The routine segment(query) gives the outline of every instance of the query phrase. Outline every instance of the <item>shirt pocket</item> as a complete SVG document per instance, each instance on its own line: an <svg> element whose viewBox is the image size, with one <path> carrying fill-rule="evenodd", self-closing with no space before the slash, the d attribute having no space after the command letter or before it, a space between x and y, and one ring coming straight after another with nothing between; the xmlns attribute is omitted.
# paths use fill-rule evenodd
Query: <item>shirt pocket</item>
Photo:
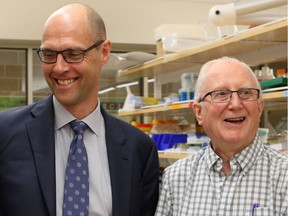
<svg viewBox="0 0 288 216"><path fill-rule="evenodd" d="M274 208L268 207L258 207L260 208L256 208L254 211L254 216L280 216L280 215L276 213L273 209Z"/></svg>
<svg viewBox="0 0 288 216"><path fill-rule="evenodd" d="M274 210L273 207L259 207L254 209L254 215L252 215L252 208L248 210L249 209L246 209L245 214L243 215L248 216L287 216L283 214L282 214L277 211Z"/></svg>
<svg viewBox="0 0 288 216"><path fill-rule="evenodd" d="M273 211L275 210L271 207L258 207L254 209L254 214L253 216L281 216L283 215L276 211ZM248 208L245 212L245 216L252 216L252 208L251 207L248 211Z"/></svg>

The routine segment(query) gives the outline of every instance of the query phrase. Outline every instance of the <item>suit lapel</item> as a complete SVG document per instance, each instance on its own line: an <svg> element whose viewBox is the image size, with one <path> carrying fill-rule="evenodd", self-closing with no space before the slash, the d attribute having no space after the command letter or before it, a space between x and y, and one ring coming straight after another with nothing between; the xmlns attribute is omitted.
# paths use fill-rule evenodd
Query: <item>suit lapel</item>
<svg viewBox="0 0 288 216"><path fill-rule="evenodd" d="M26 121L26 125L34 157L36 169L41 187L50 215L56 215L56 193L55 170L55 151L54 128L54 111L52 99L52 95L37 104L31 111L31 112L34 117ZM118 124L114 118L110 116L101 108L101 111L105 122L106 138L109 165L112 191L113 212L113 216L120 216L130 211L130 199L126 194L130 194L132 177L132 160L131 152L128 147L125 136L122 130L117 126Z"/></svg>
<svg viewBox="0 0 288 216"><path fill-rule="evenodd" d="M32 150L34 157L35 165L43 195L45 199L47 207L49 211L50 215L56 215L56 199L55 166L55 159L54 124L54 110L53 108L52 97L50 97L42 101L37 104L31 111L34 118L26 121L26 125L29 136L30 141Z"/></svg>
<svg viewBox="0 0 288 216"><path fill-rule="evenodd" d="M114 117L109 116L102 108L101 110L105 124L106 141L108 156L109 165L111 182L112 194L113 216L119 215L120 216L126 214L130 211L130 198L126 196L130 194L131 187L132 173L132 161L131 150L129 150L126 140L125 135L118 125L117 121L115 121Z"/></svg>

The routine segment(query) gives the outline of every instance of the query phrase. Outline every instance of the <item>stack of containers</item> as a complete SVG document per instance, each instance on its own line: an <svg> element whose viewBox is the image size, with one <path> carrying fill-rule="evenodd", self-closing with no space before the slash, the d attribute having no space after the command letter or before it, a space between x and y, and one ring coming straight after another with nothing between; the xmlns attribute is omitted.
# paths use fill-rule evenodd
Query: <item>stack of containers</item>
<svg viewBox="0 0 288 216"><path fill-rule="evenodd" d="M193 100L194 96L195 85L196 81L196 77L194 73L189 72L187 73L183 73L181 76L181 88L179 90L179 101Z"/></svg>
<svg viewBox="0 0 288 216"><path fill-rule="evenodd" d="M265 66L260 69L262 70L255 70L254 72L259 82L266 80L274 79L275 78L273 69L270 68L266 66Z"/></svg>
<svg viewBox="0 0 288 216"><path fill-rule="evenodd" d="M166 149L173 148L177 146L177 144L186 143L187 143L187 134L180 134L181 131L178 124L179 124L178 120L168 119L170 120L153 120L152 123L153 125L151 130L152 138L155 142L159 151L165 150Z"/></svg>

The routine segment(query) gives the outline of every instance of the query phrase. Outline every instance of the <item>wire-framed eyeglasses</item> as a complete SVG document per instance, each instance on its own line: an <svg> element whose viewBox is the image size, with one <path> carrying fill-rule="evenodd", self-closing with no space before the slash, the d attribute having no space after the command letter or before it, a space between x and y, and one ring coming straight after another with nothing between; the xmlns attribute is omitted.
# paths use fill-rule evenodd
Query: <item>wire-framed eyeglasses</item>
<svg viewBox="0 0 288 216"><path fill-rule="evenodd" d="M230 101L232 97L232 93L236 92L241 101L253 101L259 99L260 94L260 90L255 88L241 88L241 89L233 91L229 90L217 90L206 93L199 101L200 102L204 101L206 97L210 95L211 96L211 100L215 103L223 103L228 102Z"/></svg>
<svg viewBox="0 0 288 216"><path fill-rule="evenodd" d="M37 53L40 59L43 63L49 64L53 64L57 62L58 53L59 54L61 54L64 60L68 63L79 63L83 61L84 59L84 55L91 50L98 47L98 46L102 44L105 40L101 40L84 50L76 49L69 49L61 51L56 51L48 49L43 49L39 48L37 51Z"/></svg>

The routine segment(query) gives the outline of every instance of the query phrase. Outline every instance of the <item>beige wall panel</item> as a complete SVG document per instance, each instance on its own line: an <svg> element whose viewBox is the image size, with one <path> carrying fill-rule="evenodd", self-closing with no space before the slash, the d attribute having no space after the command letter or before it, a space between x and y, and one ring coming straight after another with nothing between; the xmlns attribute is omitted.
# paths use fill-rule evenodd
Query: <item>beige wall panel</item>
<svg viewBox="0 0 288 216"><path fill-rule="evenodd" d="M206 2L202 3L192 1L160 0L124 0L120 1L116 0L83 0L78 2L85 3L97 9L104 19L107 26L108 37L115 43L127 43L154 44L154 32L155 28L162 24L178 23L183 24L195 23L207 19L209 9L213 5ZM1 4L0 23L0 39L31 40L40 40L44 22L51 12L62 5L73 1L62 0L52 1L37 0L15 1L2 0Z"/></svg>

